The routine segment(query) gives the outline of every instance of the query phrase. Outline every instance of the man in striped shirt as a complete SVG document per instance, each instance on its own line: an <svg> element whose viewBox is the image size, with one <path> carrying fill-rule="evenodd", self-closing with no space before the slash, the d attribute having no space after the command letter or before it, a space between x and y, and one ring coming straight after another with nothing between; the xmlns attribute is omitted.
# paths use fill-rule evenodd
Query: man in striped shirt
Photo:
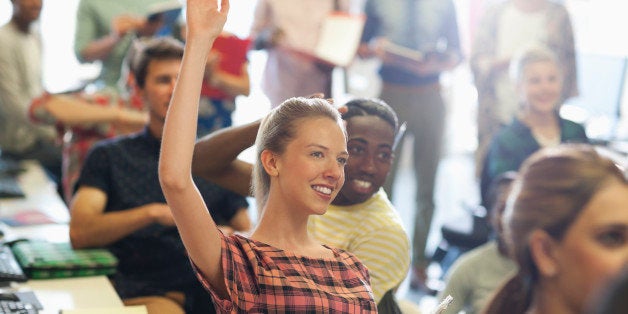
<svg viewBox="0 0 628 314"><path fill-rule="evenodd" d="M400 217L382 188L390 169L394 158L393 149L397 126L397 117L393 110L382 101L375 99L355 99L346 104L348 111L342 115L346 123L348 138L347 147L350 157L345 168L345 183L342 189L325 214L321 216L311 216L310 221L310 232L319 240L331 246L343 249L353 253L368 267L375 300L379 305L386 292L395 289L406 277L410 262L408 237L403 227Z"/></svg>
<svg viewBox="0 0 628 314"><path fill-rule="evenodd" d="M391 312L381 307L384 303L395 306L394 291L405 278L409 269L410 259L409 239L399 216L381 187L385 181L394 158L393 149L398 122L395 112L380 99L355 99L346 104L347 110L343 115L347 125L349 158L345 168L346 179L343 188L323 216L310 216L309 232L325 244L351 252L368 268L375 300L378 305L378 310L383 313ZM203 176L227 188L244 195L249 195L252 165L236 158L241 152L253 144L259 125L258 121L246 125L219 130L200 140L196 145L193 166L193 174ZM386 295L386 302L382 302Z"/></svg>

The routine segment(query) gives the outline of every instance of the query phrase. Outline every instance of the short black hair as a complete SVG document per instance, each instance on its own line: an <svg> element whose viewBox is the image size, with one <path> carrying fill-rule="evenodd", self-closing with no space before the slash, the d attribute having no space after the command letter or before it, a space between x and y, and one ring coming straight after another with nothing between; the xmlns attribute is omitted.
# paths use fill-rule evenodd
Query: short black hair
<svg viewBox="0 0 628 314"><path fill-rule="evenodd" d="M349 110L341 116L345 121L356 116L375 116L379 117L388 123L393 128L395 136L398 131L398 118L396 112L386 103L382 100L377 98L356 98L346 103L345 105Z"/></svg>

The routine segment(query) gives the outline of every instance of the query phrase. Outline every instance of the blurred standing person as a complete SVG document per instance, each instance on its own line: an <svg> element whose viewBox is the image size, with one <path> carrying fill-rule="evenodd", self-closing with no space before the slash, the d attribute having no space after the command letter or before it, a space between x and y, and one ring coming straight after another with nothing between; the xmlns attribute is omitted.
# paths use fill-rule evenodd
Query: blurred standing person
<svg viewBox="0 0 628 314"><path fill-rule="evenodd" d="M42 93L43 89L42 80L42 44L40 36L34 24L39 18L42 7L42 0L11 0L13 11L11 20L0 28L0 146L3 155L17 159L37 159L55 180L59 180L61 176L61 154L60 147L55 142L56 131L51 126L44 127L36 126L29 121L29 106L32 98Z"/></svg>
<svg viewBox="0 0 628 314"><path fill-rule="evenodd" d="M510 123L518 110L518 100L514 85L509 76L509 67L515 52L525 46L538 45L545 45L555 53L559 61L564 83L561 93L561 104L565 99L578 95L574 39L573 30L568 11L562 4L547 0L508 0L491 5L486 10L476 30L470 58L470 64L478 94L478 111L477 115L478 133L478 147L476 155L476 174L480 174L483 161L492 138L501 127Z"/></svg>
<svg viewBox="0 0 628 314"><path fill-rule="evenodd" d="M74 49L78 60L83 63L101 61L102 68L95 82L97 87L111 87L118 91L118 84L121 77L121 69L123 61L134 38L144 36L152 36L161 25L160 21L151 21L145 16L154 5L164 0L124 0L120 1L80 0L76 16L76 27Z"/></svg>
<svg viewBox="0 0 628 314"><path fill-rule="evenodd" d="M199 105L199 111L197 131L197 137L201 137L217 130L232 126L232 115L236 108L236 96L249 96L251 88L250 82L248 54L251 44L251 38L241 38L232 33L223 30L215 40L207 57ZM183 23L180 27L180 37L186 39L187 26Z"/></svg>
<svg viewBox="0 0 628 314"><path fill-rule="evenodd" d="M424 284L426 277L425 271L429 261L425 254L426 244L435 205L433 198L435 179L441 152L446 112L445 104L441 94L440 73L453 69L462 60L455 6L451 0L367 0L365 7L367 18L361 46L359 52L361 56L378 56L383 60L379 72L383 85L380 98L390 105L407 124L407 132L414 137L413 156L414 171L417 183L413 246L413 279L410 286L417 288ZM412 60L395 55L385 48L392 45L413 50L423 57ZM393 185L398 167L397 159L386 186L389 197L393 196Z"/></svg>
<svg viewBox="0 0 628 314"><path fill-rule="evenodd" d="M295 51L313 51L318 39L319 31L326 16L335 11L349 11L350 0L259 0L256 7L254 19L251 31L251 36L254 40L254 49L267 49L268 55L262 79L262 87L273 108L285 100L291 97L320 93L324 93L327 97L331 97L332 72L333 66L319 62L311 57Z"/></svg>
<svg viewBox="0 0 628 314"><path fill-rule="evenodd" d="M248 70L248 61L247 54L250 44L250 39L242 39L230 33L223 31L215 40L207 59L199 106L199 115L197 131L197 136L201 137L212 132L232 125L232 115L236 108L236 96L248 96L250 92L250 78Z"/></svg>

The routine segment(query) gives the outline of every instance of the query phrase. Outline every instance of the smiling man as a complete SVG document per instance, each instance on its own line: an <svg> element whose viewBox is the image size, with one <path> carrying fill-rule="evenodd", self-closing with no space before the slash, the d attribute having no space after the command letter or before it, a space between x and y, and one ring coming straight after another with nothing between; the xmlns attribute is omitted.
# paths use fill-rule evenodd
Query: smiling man
<svg viewBox="0 0 628 314"><path fill-rule="evenodd" d="M161 140L166 115L183 56L183 44L173 38L160 37L147 42L134 59L131 68L134 74L139 94L149 110L149 122L142 132L101 141L92 147L83 166L71 207L70 238L74 248L105 247L112 251L119 260L117 271L111 279L117 292L127 305L145 304L149 313L210 313L214 311L209 295L197 280L176 227L158 180L158 164ZM251 226L246 209L249 205L244 197L225 190L209 182L195 178L200 192L209 206L211 214L217 224L228 226L227 233L233 230L245 231Z"/></svg>
<svg viewBox="0 0 628 314"><path fill-rule="evenodd" d="M347 128L349 158L345 167L345 183L340 191L324 215L311 215L308 230L317 240L330 246L339 248L352 253L368 268L375 301L380 313L390 313L397 307L394 297L394 291L407 275L410 262L410 251L409 240L400 218L381 186L385 181L390 169L393 158L394 141L398 122L396 114L386 103L377 99L355 99L346 104L347 110L343 115ZM242 151L253 145L259 126L259 121L244 125L223 129L213 133L199 141L195 146L193 172L211 180L224 187L244 195L249 195L252 170L252 164L237 158Z"/></svg>
<svg viewBox="0 0 628 314"><path fill-rule="evenodd" d="M406 276L410 265L409 241L399 216L382 187L389 173L394 157L393 149L395 136L397 131L397 117L393 110L380 99L355 99L345 105L348 110L342 117L346 122L348 138L347 146L350 157L345 168L345 184L324 215L310 217L310 230L317 239L333 247L338 247L353 253L368 267L374 296L380 312L386 312L381 301L386 297L385 303L390 305L389 301L394 300L393 293Z"/></svg>

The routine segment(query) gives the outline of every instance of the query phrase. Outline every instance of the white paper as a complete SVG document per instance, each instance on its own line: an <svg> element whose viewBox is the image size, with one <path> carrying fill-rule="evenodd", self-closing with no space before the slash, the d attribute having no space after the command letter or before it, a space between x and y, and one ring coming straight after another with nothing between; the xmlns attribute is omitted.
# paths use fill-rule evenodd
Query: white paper
<svg viewBox="0 0 628 314"><path fill-rule="evenodd" d="M314 52L315 56L323 60L338 66L348 66L355 56L359 45L365 21L364 16L360 15L338 14L332 14L327 17L322 26L317 44Z"/></svg>

